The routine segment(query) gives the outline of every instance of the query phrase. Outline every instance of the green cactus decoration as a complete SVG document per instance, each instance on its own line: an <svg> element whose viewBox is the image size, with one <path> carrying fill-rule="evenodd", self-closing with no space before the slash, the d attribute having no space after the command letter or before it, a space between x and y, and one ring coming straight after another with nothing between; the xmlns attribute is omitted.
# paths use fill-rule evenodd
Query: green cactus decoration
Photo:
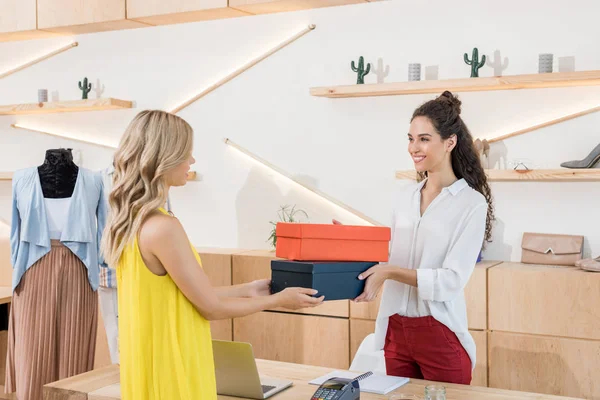
<svg viewBox="0 0 600 400"><path fill-rule="evenodd" d="M367 68L365 71L364 66L364 60L363 56L359 56L358 68L357 69L353 60L351 63L351 67L353 71L358 73L357 80L357 84L364 84L364 76L366 76L370 71L371 64L369 63L367 64Z"/></svg>
<svg viewBox="0 0 600 400"><path fill-rule="evenodd" d="M83 91L82 98L83 99L88 99L88 94L91 90L92 85L90 82L88 85L88 79L86 76L83 81L83 86L81 81L79 81L78 86L79 84L79 89Z"/></svg>
<svg viewBox="0 0 600 400"><path fill-rule="evenodd" d="M464 54L464 61L467 65L471 65L471 76L469 77L479 77L478 72L479 69L485 65L486 57L487 56L483 55L482 58L481 62L479 62L478 49L474 48L472 53L472 57L471 61L469 61L467 53Z"/></svg>

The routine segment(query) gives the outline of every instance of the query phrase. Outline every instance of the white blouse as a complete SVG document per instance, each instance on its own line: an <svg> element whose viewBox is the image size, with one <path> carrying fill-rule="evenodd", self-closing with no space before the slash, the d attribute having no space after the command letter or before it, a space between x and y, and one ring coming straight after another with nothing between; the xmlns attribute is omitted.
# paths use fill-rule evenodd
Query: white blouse
<svg viewBox="0 0 600 400"><path fill-rule="evenodd" d="M62 232L66 224L68 214L71 201L71 197L67 198L44 198L50 239L61 240Z"/></svg>
<svg viewBox="0 0 600 400"><path fill-rule="evenodd" d="M465 299L463 290L473 271L484 240L487 211L488 206L484 196L470 187L464 179L460 179L448 187L443 189L421 216L421 191L426 179L401 191L394 208L389 262L386 264L417 270L417 287L391 280L385 282L375 330L375 349L379 350L383 349L388 325L388 318L395 314L410 317L431 316L454 332L470 357L474 369L476 357L475 343L468 330Z"/></svg>

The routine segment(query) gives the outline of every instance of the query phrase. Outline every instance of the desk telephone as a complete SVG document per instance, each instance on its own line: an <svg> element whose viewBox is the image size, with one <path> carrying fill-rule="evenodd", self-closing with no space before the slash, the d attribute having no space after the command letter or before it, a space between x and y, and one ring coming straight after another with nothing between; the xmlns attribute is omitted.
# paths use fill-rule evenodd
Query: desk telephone
<svg viewBox="0 0 600 400"><path fill-rule="evenodd" d="M372 375L372 372L367 372L353 379L339 378L335 377L327 380L318 388L311 398L311 400L360 400L360 388L359 381Z"/></svg>

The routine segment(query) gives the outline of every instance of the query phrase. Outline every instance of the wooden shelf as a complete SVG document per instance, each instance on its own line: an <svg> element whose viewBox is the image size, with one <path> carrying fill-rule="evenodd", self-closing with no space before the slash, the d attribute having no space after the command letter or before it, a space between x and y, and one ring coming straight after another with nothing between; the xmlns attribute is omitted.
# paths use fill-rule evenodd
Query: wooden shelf
<svg viewBox="0 0 600 400"><path fill-rule="evenodd" d="M133 102L111 98L102 98L100 99L94 99L67 101L40 103L36 103L9 105L0 106L0 115L12 115L35 114L55 113L74 112L89 111L112 110L129 108L133 108Z"/></svg>
<svg viewBox="0 0 600 400"><path fill-rule="evenodd" d="M5 180L12 180L14 172L0 172L0 181ZM191 171L189 172L188 173L188 180L200 180L197 176L197 172L195 171Z"/></svg>
<svg viewBox="0 0 600 400"><path fill-rule="evenodd" d="M441 80L431 80L374 84L356 84L352 85L309 88L312 96L336 98L386 96L416 94L427 94L431 93L440 94L445 90L456 92L488 91L505 90L583 86L600 85L600 70L589 71L548 73L494 77L487 77Z"/></svg>
<svg viewBox="0 0 600 400"><path fill-rule="evenodd" d="M506 182L516 182L523 181L538 182L542 181L549 182L561 182L570 181L587 182L600 181L600 169L561 169L517 170L501 170L491 169L486 171L489 181ZM409 179L416 180L416 172L412 170L410 171L396 171L396 179Z"/></svg>

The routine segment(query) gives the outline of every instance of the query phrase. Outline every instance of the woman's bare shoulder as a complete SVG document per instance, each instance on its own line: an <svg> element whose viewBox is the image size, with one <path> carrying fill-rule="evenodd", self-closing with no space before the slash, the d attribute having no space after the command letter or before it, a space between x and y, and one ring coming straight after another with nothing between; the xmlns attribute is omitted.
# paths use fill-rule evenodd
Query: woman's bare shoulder
<svg viewBox="0 0 600 400"><path fill-rule="evenodd" d="M178 219L172 216L164 214L157 210L147 216L140 227L139 236L139 241L149 244L163 244L179 238L182 234L185 235L183 228Z"/></svg>

